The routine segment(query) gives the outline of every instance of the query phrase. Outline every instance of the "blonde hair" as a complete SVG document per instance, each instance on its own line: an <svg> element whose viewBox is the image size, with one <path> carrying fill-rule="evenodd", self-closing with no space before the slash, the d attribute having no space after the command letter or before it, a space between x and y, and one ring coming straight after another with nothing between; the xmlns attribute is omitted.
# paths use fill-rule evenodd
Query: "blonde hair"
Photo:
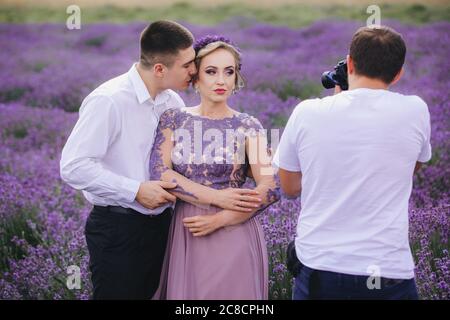
<svg viewBox="0 0 450 320"><path fill-rule="evenodd" d="M245 81L240 71L241 61L240 53L231 45L225 42L221 41L217 41L210 43L201 49L200 49L194 61L196 66L197 70L199 70L200 64L202 59L206 56L218 49L224 49L231 53L234 57L236 66L235 69L236 78L235 83L235 90L238 91L242 89L245 85ZM198 80L198 72L193 78L193 84Z"/></svg>

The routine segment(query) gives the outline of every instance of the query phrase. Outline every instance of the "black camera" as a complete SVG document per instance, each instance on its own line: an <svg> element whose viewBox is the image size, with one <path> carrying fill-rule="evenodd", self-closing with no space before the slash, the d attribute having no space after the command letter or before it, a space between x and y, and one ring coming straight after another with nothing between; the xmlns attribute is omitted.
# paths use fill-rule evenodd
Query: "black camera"
<svg viewBox="0 0 450 320"><path fill-rule="evenodd" d="M326 71L323 73L321 78L322 84L326 89L330 89L335 87L335 85L339 85L339 87L343 90L348 90L347 64L346 61L347 60L343 60L338 62L338 64L334 67L334 71Z"/></svg>
<svg viewBox="0 0 450 320"><path fill-rule="evenodd" d="M297 256L295 246L295 240L292 240L288 245L287 249L286 250L286 264L287 268L290 273L294 278L297 277L302 265Z"/></svg>

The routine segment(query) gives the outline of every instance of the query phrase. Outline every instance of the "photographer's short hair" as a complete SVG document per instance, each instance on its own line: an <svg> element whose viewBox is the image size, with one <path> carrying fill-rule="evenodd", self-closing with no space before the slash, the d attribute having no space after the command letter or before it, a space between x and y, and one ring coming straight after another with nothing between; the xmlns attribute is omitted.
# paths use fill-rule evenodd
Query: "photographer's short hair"
<svg viewBox="0 0 450 320"><path fill-rule="evenodd" d="M191 32L181 25L175 22L166 20L160 20L152 23L143 30L140 37L140 62L143 67L149 68L157 63L161 63L169 67L173 65L176 56L179 50L186 49L193 45L194 38Z"/></svg>
<svg viewBox="0 0 450 320"><path fill-rule="evenodd" d="M388 84L392 82L395 77L401 69L405 61L406 49L405 43L401 35L393 29L385 26L379 27L363 27L357 30L352 39L350 47L350 56L354 63L356 74L379 79Z"/></svg>

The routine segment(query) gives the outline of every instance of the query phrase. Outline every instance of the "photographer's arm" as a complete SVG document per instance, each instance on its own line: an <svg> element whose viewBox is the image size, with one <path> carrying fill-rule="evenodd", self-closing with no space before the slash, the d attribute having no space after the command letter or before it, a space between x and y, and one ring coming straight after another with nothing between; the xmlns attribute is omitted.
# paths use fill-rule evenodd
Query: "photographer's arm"
<svg viewBox="0 0 450 320"><path fill-rule="evenodd" d="M418 172L421 168L422 167L422 163L420 162L416 162L415 168L414 170L414 174Z"/></svg>
<svg viewBox="0 0 450 320"><path fill-rule="evenodd" d="M289 171L284 169L280 168L278 172L280 178L280 182L282 190L283 190L284 194L290 198L297 198L301 193L301 185L302 173L300 172Z"/></svg>

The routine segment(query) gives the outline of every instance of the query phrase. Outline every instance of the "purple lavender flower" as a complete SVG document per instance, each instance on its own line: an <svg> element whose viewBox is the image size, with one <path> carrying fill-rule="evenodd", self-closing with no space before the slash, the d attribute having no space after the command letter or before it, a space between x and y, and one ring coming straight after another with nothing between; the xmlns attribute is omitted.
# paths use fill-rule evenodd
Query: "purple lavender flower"
<svg viewBox="0 0 450 320"><path fill-rule="evenodd" d="M139 55L136 35L146 26L140 22L123 25L103 24L87 25L75 33L53 24L0 25L0 68L2 76L0 80L0 299L87 299L91 292L88 265L88 255L83 233L84 223L91 207L80 193L62 182L59 177L59 159L62 148L77 118L77 111L83 98L99 84L127 70ZM408 48L404 77L392 90L407 94L419 94L428 104L431 116L433 158L415 175L410 207L410 242L416 264L416 278L420 296L424 299L450 299L450 260L448 246L450 223L450 130L449 61L450 42L446 41L450 22L433 23L418 27L386 21L403 34ZM228 101L234 109L248 113L258 118L265 128L283 128L295 105L303 99L331 94L320 86L320 74L345 56L351 36L360 23L348 21L318 21L305 28L295 29L235 19L215 26L187 25L200 40L196 44L196 49L218 40L231 44L246 55L246 65L243 73L248 85ZM285 248L295 235L300 201L282 198L279 202L268 208L258 216L265 232L270 264L269 287L271 299L291 299L292 279L285 267ZM78 265L81 270L81 290L69 290L65 283L68 265ZM190 91L180 93L188 106L198 103L198 96ZM223 36L202 36L219 33Z"/></svg>

